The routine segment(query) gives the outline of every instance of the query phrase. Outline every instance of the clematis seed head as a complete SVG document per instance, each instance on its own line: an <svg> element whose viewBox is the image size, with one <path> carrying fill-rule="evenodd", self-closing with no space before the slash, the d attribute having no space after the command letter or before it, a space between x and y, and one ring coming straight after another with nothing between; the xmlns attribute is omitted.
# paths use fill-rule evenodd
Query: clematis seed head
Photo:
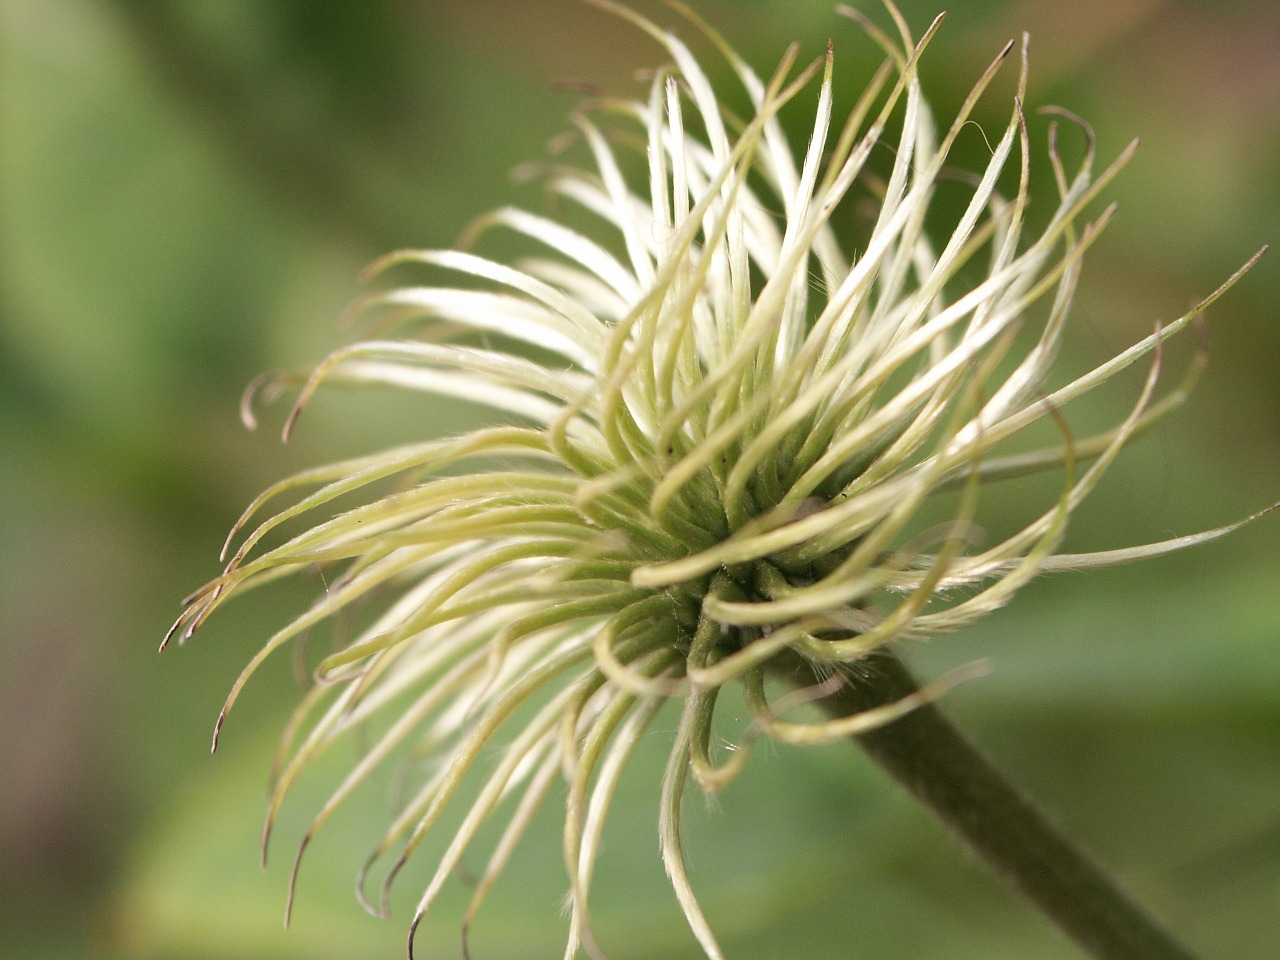
<svg viewBox="0 0 1280 960"><path fill-rule="evenodd" d="M651 36L667 57L637 98L596 94L573 118L573 141L591 163L543 169L547 191L595 225L582 229L506 206L478 220L460 250L398 250L371 266L370 278L400 278L355 305L375 333L331 354L306 376L264 378L252 393L301 385L285 434L316 390L340 383L386 386L424 397L457 397L492 410L492 425L308 470L271 486L251 504L228 538L224 571L192 596L170 635L188 638L223 602L265 582L319 567L328 571L324 595L269 637L233 685L217 729L252 673L274 652L339 613L360 625L353 639L324 659L284 738L262 844L292 783L316 756L357 729L375 732L305 833L297 856L356 788L397 757L431 758L359 874L361 902L384 914L391 882L451 805L465 811L418 902L414 930L489 818L507 823L476 886L464 932L546 796L562 791L570 912L566 957L598 952L587 903L607 812L632 748L668 700L681 704L657 817L663 861L692 930L709 958L722 953L692 891L680 844L680 805L690 776L708 792L729 784L759 737L800 744L846 737L889 722L981 668L945 677L898 705L833 721L785 719L800 703L832 693L882 647L953 631L1004 606L1033 576L1137 560L1225 535L1238 524L1162 543L1089 554L1060 552L1069 521L1126 444L1182 403L1203 364L1202 352L1174 387L1161 389L1162 343L1186 329L1251 266L1251 261L1201 302L1095 368L1064 381L1053 373L1085 255L1114 214L1099 196L1133 154L1133 144L1098 170L1089 128L1063 111L1027 118L1027 39L1006 45L979 76L954 117L934 118L917 72L942 18L916 39L891 3L892 34L848 9L883 54L883 66L855 98L840 92L834 46L807 64L794 46L769 77L759 77L718 34L673 1L728 63L752 108L741 118L721 107L721 94L679 37L611 0L590 0ZM984 168L955 176L952 149L1006 60L1018 78ZM1141 361L1148 372L1128 411L1104 433L1075 437L1068 420L1073 401ZM988 491L1005 480L1039 473L1057 478L1056 492L994 543L983 542L984 518L1009 513ZM718 695L736 685L751 710L732 750L715 752ZM828 683L775 700L777 664L785 653L818 664ZM1053 181L1036 187L1043 228L1029 227L1033 128L1046 127ZM474 253L492 230L517 234L541 253L507 264ZM811 114L806 147L797 149L777 119L785 105ZM1086 139L1082 160L1068 166L1056 144L1064 122ZM1028 450L1023 438L1039 423L1055 442ZM311 525L273 545L278 528L301 517ZM849 246L857 211L869 209L871 226ZM961 205L933 202L943 180Z"/></svg>

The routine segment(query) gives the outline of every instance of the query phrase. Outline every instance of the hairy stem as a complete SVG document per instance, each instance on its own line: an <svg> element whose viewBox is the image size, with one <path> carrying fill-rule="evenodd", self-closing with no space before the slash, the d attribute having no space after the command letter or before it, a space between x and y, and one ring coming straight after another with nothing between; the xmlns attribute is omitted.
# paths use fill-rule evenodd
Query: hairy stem
<svg viewBox="0 0 1280 960"><path fill-rule="evenodd" d="M925 706L888 725L855 738L861 747L890 775L976 853L1008 885L1020 892L1091 956L1103 960L1192 960L1194 955L1132 901L1080 849L1075 846L933 706ZM870 661L870 676L848 684L819 702L832 717L846 716L901 700L919 688L902 661L888 653ZM796 658L792 680L804 685L821 682L811 665Z"/></svg>

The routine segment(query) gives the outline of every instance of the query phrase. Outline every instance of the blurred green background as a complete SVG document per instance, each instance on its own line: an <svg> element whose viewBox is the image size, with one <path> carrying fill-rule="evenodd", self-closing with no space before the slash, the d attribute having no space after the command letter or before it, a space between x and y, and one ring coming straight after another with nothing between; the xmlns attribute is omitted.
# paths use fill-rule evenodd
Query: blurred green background
<svg viewBox="0 0 1280 960"><path fill-rule="evenodd" d="M660 56L637 32L575 1L4 0L0 13L0 955L17 958L397 958L422 868L408 871L393 922L370 920L351 899L351 878L387 807L373 790L312 847L291 931L279 929L290 850L326 779L317 775L289 805L275 862L259 873L255 841L273 738L300 688L286 654L251 686L212 761L206 748L214 717L241 662L316 582L250 596L222 613L184 650L154 655L181 597L213 574L223 533L260 487L291 470L397 439L460 429L476 414L448 406L335 396L314 405L288 448L278 444L279 408L251 435L235 412L241 388L260 371L309 365L350 335L337 322L365 263L393 247L450 245L471 216L511 199L540 209L538 189L509 184L513 166L542 156L578 96L554 86L575 79L633 92L633 71ZM924 673L991 655L995 673L950 695L949 710L1091 850L1206 957L1269 960L1280 954L1280 522L1272 516L1224 542L1133 568L1041 581L980 627L910 653ZM1105 356L1183 311L1280 231L1280 4L1255 2L995 0L956 6L927 58L926 85L943 118L1008 36L1033 33L1030 105L1061 104L1094 122L1105 159L1139 135L1144 147L1112 192L1121 217L1090 256L1068 366ZM761 751L712 812L687 804L693 875L730 957L1073 958L1076 952L998 886L848 747ZM1071 547L1101 549L1192 532L1246 515L1280 496L1280 255L1272 253L1209 316L1214 349L1209 373L1188 410L1138 443L1073 527ZM627 779L600 868L597 924L614 958L696 957L656 858L656 785L666 725ZM877 56L828 0L700 3L699 7L765 73L792 39L815 57L833 35L846 105ZM483 914L471 942L475 958L557 956L563 878L553 810ZM457 956L457 916L469 893L460 882L421 931L425 956ZM1141 379L1137 371L1097 414L1115 418ZM995 96L978 120L997 131L1008 100ZM919 32L937 9L913 0L903 8ZM961 145L981 162L977 134ZM1045 120L1031 122L1042 150Z"/></svg>

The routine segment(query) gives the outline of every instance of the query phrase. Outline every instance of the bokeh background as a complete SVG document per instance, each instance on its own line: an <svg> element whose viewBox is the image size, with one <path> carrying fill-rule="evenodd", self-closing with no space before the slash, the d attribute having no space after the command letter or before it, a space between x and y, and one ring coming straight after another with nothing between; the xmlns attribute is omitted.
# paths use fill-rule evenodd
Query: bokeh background
<svg viewBox="0 0 1280 960"><path fill-rule="evenodd" d="M182 596L213 574L223 533L262 485L303 465L475 422L473 410L336 394L315 403L287 448L278 442L279 408L247 434L235 409L243 386L261 371L309 365L350 335L338 322L364 264L393 247L450 245L473 215L510 200L540 208L538 190L509 183L513 166L542 156L578 97L555 84L578 79L625 92L660 52L632 29L576 1L333 0L4 0L0 7L0 954L6 957L247 960L399 957L417 872L409 870L395 921L369 919L351 899L351 878L388 803L373 790L312 846L291 931L279 929L291 843L325 780L307 783L288 808L275 861L259 873L255 843L273 737L301 685L286 654L251 686L212 760L205 746L228 683L271 626L320 584L299 584L234 603L184 649L154 654ZM949 710L1088 847L1206 957L1267 960L1280 954L1280 523L1274 514L1226 541L1136 567L1040 582L983 625L910 654L923 673L990 655L995 674L950 695ZM1274 2L993 0L956 5L927 57L925 84L944 118L1008 36L1033 33L1030 105L1060 104L1092 120L1105 159L1139 135L1143 149L1112 191L1121 216L1089 258L1067 367L1104 356L1184 311L1280 230L1280 7ZM1015 901L852 750L762 751L712 811L690 801L688 832L696 884L731 956L941 960L1077 956L1035 915ZM1138 443L1074 525L1071 546L1096 550L1213 527L1258 510L1280 494L1280 256L1272 253L1210 315L1212 366L1189 409ZM655 827L662 729L626 783L599 873L598 924L614 958L697 956L659 867ZM878 56L828 0L703 1L698 7L765 73L792 39L816 57L834 36L846 104ZM557 819L547 817L473 934L475 958L555 956L563 931ZM457 956L457 912L469 894L463 877L419 937L427 956ZM1082 417L1115 418L1136 391L1138 372ZM999 130L1007 108L1001 94L977 115L986 131ZM918 32L933 18L932 0L902 4ZM981 163L978 127L960 146Z"/></svg>

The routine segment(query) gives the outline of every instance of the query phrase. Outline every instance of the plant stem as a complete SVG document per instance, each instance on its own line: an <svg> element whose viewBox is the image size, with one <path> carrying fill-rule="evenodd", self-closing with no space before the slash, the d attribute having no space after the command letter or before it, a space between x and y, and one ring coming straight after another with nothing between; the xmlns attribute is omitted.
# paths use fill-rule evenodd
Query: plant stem
<svg viewBox="0 0 1280 960"><path fill-rule="evenodd" d="M1091 956L1103 960L1193 960L1193 955L1122 892L1082 851L1072 844L992 763L967 741L935 706L926 705L883 727L855 738L873 760L962 840L1008 885L1020 892ZM919 689L914 679L898 657L887 653L869 661L870 675L847 684L818 702L832 717L842 717L901 700ZM824 679L797 657L793 679L806 686Z"/></svg>

